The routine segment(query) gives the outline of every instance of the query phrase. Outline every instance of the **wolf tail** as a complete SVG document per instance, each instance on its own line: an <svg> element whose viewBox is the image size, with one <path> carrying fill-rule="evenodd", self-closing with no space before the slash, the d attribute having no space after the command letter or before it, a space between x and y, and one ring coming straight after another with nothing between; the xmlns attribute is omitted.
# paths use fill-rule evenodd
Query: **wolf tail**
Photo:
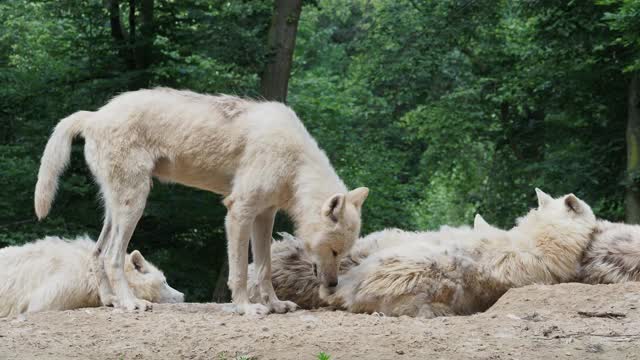
<svg viewBox="0 0 640 360"><path fill-rule="evenodd" d="M58 179L69 163L73 138L83 132L85 121L94 113L86 111L79 111L59 121L46 145L41 161L35 192L34 201L36 214L39 220L45 218L49 212L58 186Z"/></svg>

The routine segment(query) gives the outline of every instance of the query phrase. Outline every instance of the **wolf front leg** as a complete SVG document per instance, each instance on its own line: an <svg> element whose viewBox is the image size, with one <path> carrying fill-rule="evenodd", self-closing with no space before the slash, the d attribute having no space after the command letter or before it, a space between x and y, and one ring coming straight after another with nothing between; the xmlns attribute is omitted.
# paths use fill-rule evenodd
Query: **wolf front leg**
<svg viewBox="0 0 640 360"><path fill-rule="evenodd" d="M273 208L269 208L257 216L253 225L252 238L252 246L254 257L255 268L260 294L260 298L263 304L269 307L270 311L278 313L282 313L295 310L298 306L290 301L282 301L278 299L272 284L271 257L271 244L273 227L277 209Z"/></svg>
<svg viewBox="0 0 640 360"><path fill-rule="evenodd" d="M225 221L226 232L228 243L228 251L229 273L228 285L232 293L232 300L238 313L250 315L265 315L269 313L269 308L261 304L250 304L247 288L248 254L248 248L255 215L250 215L249 211L242 211L241 204L227 204L228 211Z"/></svg>

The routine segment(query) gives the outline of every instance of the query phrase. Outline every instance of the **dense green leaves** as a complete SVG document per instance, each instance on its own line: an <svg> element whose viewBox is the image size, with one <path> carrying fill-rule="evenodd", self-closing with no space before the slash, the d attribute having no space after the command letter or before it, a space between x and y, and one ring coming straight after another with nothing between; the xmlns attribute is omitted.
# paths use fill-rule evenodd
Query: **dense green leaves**
<svg viewBox="0 0 640 360"><path fill-rule="evenodd" d="M369 205L370 212L381 213L394 225L416 228L433 228L445 223L469 223L474 212L479 211L498 224L508 226L532 204L534 185L555 193L575 192L593 204L602 217L622 219L626 80L622 71L626 60L615 53L615 34L607 23L605 12L614 8L595 4L544 2L491 2L477 1L399 2L391 1L363 2L320 1L318 8L305 9L301 25L300 44L315 44L314 48L298 47L299 66L293 76L294 106L305 109L314 101L320 105L311 107L315 113L304 113L309 125L314 131L313 118L329 116L320 126L335 122L331 128L360 135L347 141L354 144L371 132L372 138L355 147L371 154L381 149L372 159L384 159L387 154L397 154L393 161L383 164L374 160L364 167L379 169L397 188L392 192L401 198L401 211L394 213ZM344 147L341 139L333 133L320 142L331 148ZM388 196L388 191L377 195L376 189L391 189L376 182L371 197ZM316 90L313 100L304 98L316 84L326 91ZM367 161L360 156L351 166ZM382 224L367 222L376 229Z"/></svg>
<svg viewBox="0 0 640 360"><path fill-rule="evenodd" d="M470 224L476 211L493 223L508 227L534 203L536 186L552 194L575 193L589 202L599 216L614 220L624 218L625 134L629 78L640 69L640 1L626 0L566 1L515 1L463 0L411 1L319 0L305 5L300 19L288 100L350 187L369 186L372 191L365 205L363 233L390 227L430 230L444 224ZM162 85L213 93L222 92L254 97L259 95L259 79L267 57L266 36L273 6L272 1L154 1L152 59L148 67L132 66L122 54L138 44L117 42L111 34L108 9L102 0L0 2L0 154L0 246L25 243L46 234L69 235L87 232L95 237L101 226L100 201L82 157L82 141L78 141L51 215L45 222L36 223L32 208L32 195L40 155L51 129L61 118L79 109L95 110L116 93L144 86ZM209 300L225 251L223 220L225 211L217 195L178 186L157 183L131 243L167 272L168 277L193 300ZM119 7L124 35L130 32L128 3ZM276 230L290 229L290 224L280 216Z"/></svg>
<svg viewBox="0 0 640 360"><path fill-rule="evenodd" d="M209 92L223 92L255 96L264 52L263 43L272 5L266 1L249 1L242 4L204 1L155 1L153 60L149 69L130 69L120 54L121 45L112 39L108 9L103 1L87 0L83 1L14 1L0 3L0 123L2 144L0 148L0 185L4 191L0 201L0 247L34 240L44 235L73 235L87 232L95 238L100 231L102 211L98 193L82 157L82 140L74 146L71 166L63 176L60 189L51 214L45 221L38 223L33 212L33 194L40 157L52 128L60 119L77 110L94 110L118 93L137 87L143 73L148 80L148 86L163 85ZM226 253L223 225L225 211L218 196L201 191L157 183L129 248L137 248L167 271L167 276L193 300L210 300L219 267ZM120 12L125 34L130 32L128 4L120 4Z"/></svg>

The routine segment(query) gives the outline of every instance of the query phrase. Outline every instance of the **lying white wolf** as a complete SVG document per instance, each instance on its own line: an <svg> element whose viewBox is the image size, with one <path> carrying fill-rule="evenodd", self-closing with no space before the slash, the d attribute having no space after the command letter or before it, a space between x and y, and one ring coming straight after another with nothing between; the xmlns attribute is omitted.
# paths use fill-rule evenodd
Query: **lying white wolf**
<svg viewBox="0 0 640 360"><path fill-rule="evenodd" d="M575 280L590 284L600 284L617 283L631 281L640 281L640 226L621 223L615 223L604 220L598 220L596 228L588 245L584 251L579 272ZM490 229L499 232L505 231L488 224L480 215L476 215L476 219L473 228L486 230Z"/></svg>
<svg viewBox="0 0 640 360"><path fill-rule="evenodd" d="M392 316L405 315L427 317L469 314L485 310L510 288L533 284L553 284L571 280L576 277L582 255L596 226L595 216L588 205L571 194L555 200L536 188L540 206L518 220L518 225L509 231L488 228L475 230L465 227L457 229L446 227L436 232L417 233L389 230L372 234L358 241L350 255L343 260L339 284L334 295L324 296L320 290L308 262L296 239L289 239L274 245L273 283L280 296L298 302L301 306L312 307L329 304L353 312L379 312Z"/></svg>
<svg viewBox="0 0 640 360"><path fill-rule="evenodd" d="M609 283L616 283L630 281L640 281L640 226L599 220L598 226L591 242L585 251L579 281L592 284Z"/></svg>
<svg viewBox="0 0 640 360"><path fill-rule="evenodd" d="M0 284L0 317L11 316L23 313L51 310L66 310L87 307L96 307L101 305L96 282L92 269L92 254L95 243L85 236L70 240L66 240L56 237L50 237L20 246L13 246L0 249L0 273L2 277ZM125 278L137 297L154 303L172 303L184 301L184 295L169 286L162 272L149 262L137 250L126 256L125 265Z"/></svg>
<svg viewBox="0 0 640 360"><path fill-rule="evenodd" d="M302 239L315 264L324 288L331 289L336 286L338 259L349 251L359 235L361 207L368 194L368 188L359 188L349 192L332 167L327 157L292 110L280 103L252 101L230 96L215 96L161 88L123 93L95 112L79 111L60 121L48 142L42 158L35 193L35 209L39 218L46 217L56 192L58 179L69 160L72 139L77 135L85 137L85 158L101 190L105 206L105 222L96 247L95 266L101 301L106 304L113 299L115 306L130 310L147 308L150 304L135 297L125 280L124 271L125 252L138 221L142 215L152 183L152 176L225 195L224 203L228 210L225 222L228 241L229 271L229 284L238 313L264 314L270 311L281 312L294 310L296 305L289 301L279 301L272 287L270 249L272 232L276 211L281 208L290 214L296 225L296 235ZM247 274L249 238L251 242L260 280L260 304L250 303L247 292Z"/></svg>

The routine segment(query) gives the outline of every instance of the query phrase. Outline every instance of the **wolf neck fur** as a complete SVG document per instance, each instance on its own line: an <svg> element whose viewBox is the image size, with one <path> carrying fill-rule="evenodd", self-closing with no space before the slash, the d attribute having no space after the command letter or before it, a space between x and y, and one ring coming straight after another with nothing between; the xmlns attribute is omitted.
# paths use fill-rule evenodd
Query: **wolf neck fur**
<svg viewBox="0 0 640 360"><path fill-rule="evenodd" d="M338 193L347 194L347 188L331 166L326 156L321 151L321 155L315 159L307 159L299 168L293 183L292 196L291 200L285 210L291 217L295 225L295 236L305 240L308 240L324 220L321 213L322 205L333 195Z"/></svg>
<svg viewBox="0 0 640 360"><path fill-rule="evenodd" d="M533 255L533 259L537 259L537 266L522 266L519 271L512 272L512 277L507 281L520 285L527 283L531 280L524 274L529 271L534 279L550 281L562 282L571 280L574 276L583 253L591 238L591 234L575 229L568 228L563 231L558 231L554 225L540 227L536 218L538 214L532 212L514 228L508 232L512 242L516 246L516 251Z"/></svg>

